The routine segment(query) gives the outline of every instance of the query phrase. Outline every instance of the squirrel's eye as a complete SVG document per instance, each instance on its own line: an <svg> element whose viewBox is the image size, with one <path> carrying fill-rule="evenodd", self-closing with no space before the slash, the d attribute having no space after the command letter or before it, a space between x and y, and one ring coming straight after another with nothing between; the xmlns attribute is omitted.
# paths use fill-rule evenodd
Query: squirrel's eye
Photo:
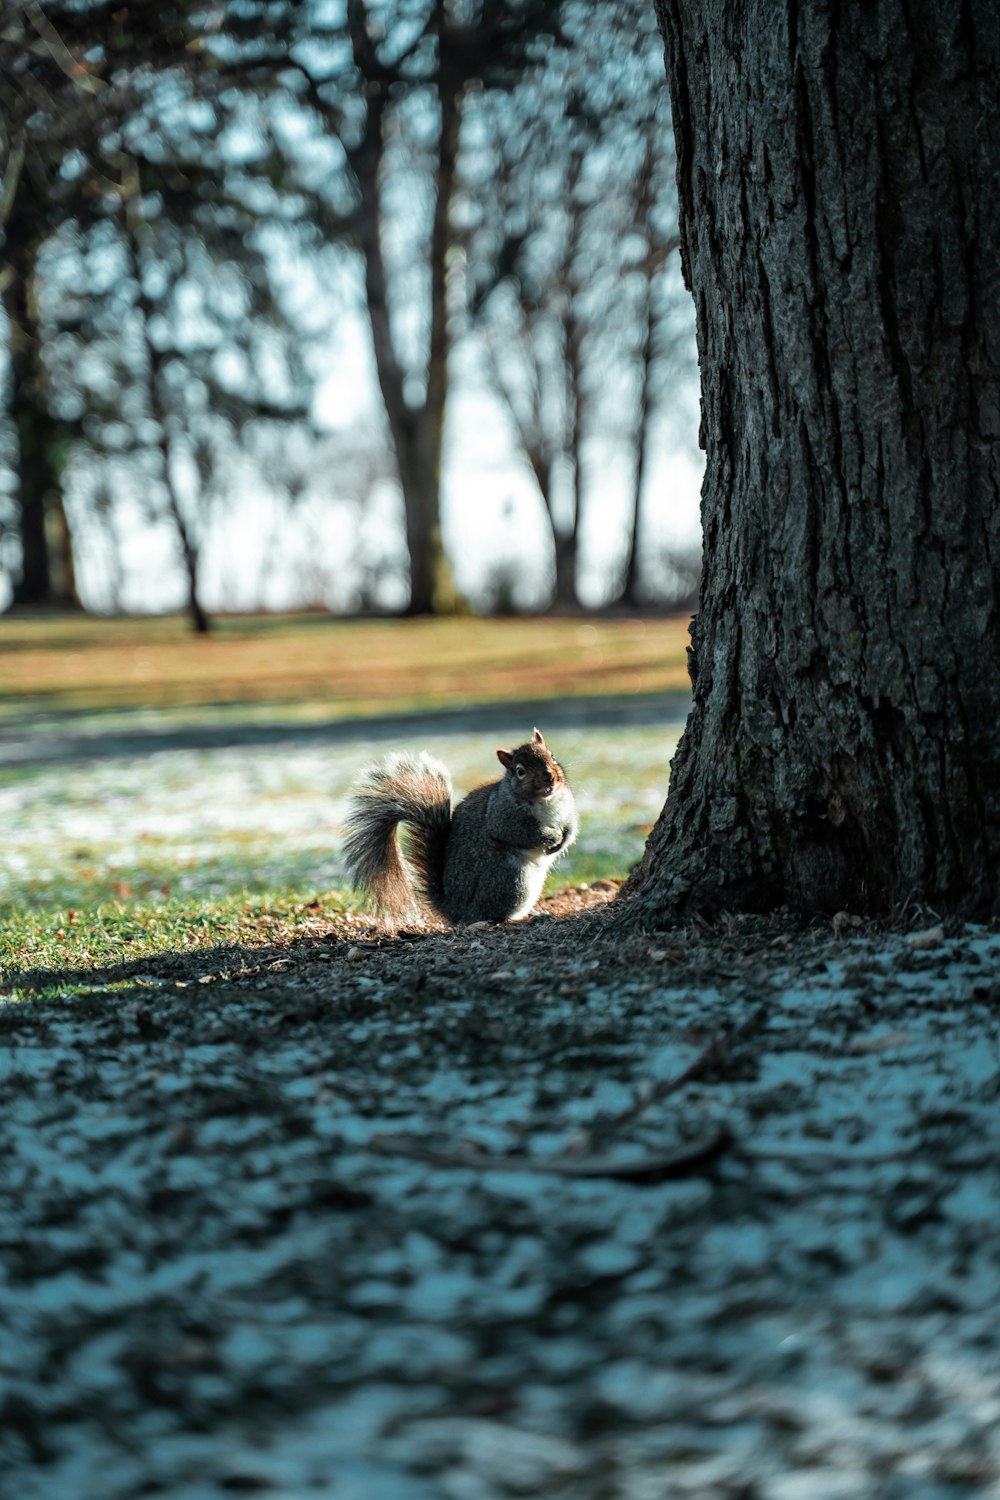
<svg viewBox="0 0 1000 1500"><path fill-rule="evenodd" d="M517 765L516 772L518 779L524 779L527 773L525 767L521 765Z"/></svg>

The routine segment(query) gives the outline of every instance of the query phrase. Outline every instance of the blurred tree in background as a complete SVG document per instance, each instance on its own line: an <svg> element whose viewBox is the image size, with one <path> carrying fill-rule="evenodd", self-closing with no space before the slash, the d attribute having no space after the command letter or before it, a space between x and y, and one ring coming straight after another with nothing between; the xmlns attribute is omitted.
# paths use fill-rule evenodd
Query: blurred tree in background
<svg viewBox="0 0 1000 1500"><path fill-rule="evenodd" d="M14 447L12 465L16 478L16 526L21 550L14 599L25 602L73 601L75 589L71 539L65 516L62 481L68 439L74 434L58 421L43 362L38 259L49 236L69 220L90 220L105 166L101 151L103 125L120 104L97 65L102 51L89 24L97 18L35 4L7 9L0 38L0 68L3 80L0 137L3 153L3 185L0 203L4 241L0 280L8 329L7 405Z"/></svg>
<svg viewBox="0 0 1000 1500"><path fill-rule="evenodd" d="M547 525L554 604L577 603L579 546L611 462L628 475L629 506L619 557L609 558L606 597L639 598L641 517L655 432L669 418L671 387L686 378L689 314L679 313L674 194L660 47L646 0L237 0L161 6L62 0L10 7L0 30L2 284L7 350L1 555L17 603L72 602L81 558L103 577L104 608L130 598L140 539L172 548L194 625L208 628L204 573L237 527L273 525L277 544L263 551L274 569L299 534L304 557L316 558L320 507L350 515L310 589L347 607L405 601L412 614L455 607L458 595L442 539L442 480L457 346L473 351L461 367L536 487ZM475 430L452 434L454 448L476 444Z"/></svg>
<svg viewBox="0 0 1000 1500"><path fill-rule="evenodd" d="M666 397L671 354L677 362L676 279L671 287L663 272L678 244L670 124L651 15L645 0L617 0L612 25L595 27L593 7L583 4L563 6L563 46L525 74L508 96L481 95L468 132L465 214L472 318L483 343L491 381L504 402L516 440L537 484L551 532L555 571L553 598L558 606L575 605L580 541L588 488L587 452L611 432L631 463L626 554L618 593L631 603L638 602L640 509L653 423Z"/></svg>

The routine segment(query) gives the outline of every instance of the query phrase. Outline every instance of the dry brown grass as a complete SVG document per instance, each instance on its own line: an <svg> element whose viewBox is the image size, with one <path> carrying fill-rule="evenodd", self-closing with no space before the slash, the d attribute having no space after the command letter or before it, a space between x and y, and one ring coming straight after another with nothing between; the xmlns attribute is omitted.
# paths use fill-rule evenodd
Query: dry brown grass
<svg viewBox="0 0 1000 1500"><path fill-rule="evenodd" d="M687 687L687 620L515 618L509 619L454 618L407 621L345 621L322 616L224 619L208 639L194 637L183 619L175 617L104 620L87 617L7 618L0 621L0 721L29 715L140 709L223 708L280 705L303 719L495 701L659 691Z"/></svg>

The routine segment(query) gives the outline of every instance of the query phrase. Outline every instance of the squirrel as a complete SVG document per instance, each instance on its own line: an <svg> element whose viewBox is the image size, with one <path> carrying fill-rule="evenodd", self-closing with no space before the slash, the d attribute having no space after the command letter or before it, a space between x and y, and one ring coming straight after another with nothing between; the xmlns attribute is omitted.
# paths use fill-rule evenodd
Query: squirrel
<svg viewBox="0 0 1000 1500"><path fill-rule="evenodd" d="M431 756L398 754L368 768L356 787L349 815L345 859L354 884L372 898L380 915L392 923L414 916L419 898L450 924L517 921L527 916L539 898L548 869L576 838L578 825L574 799L565 775L536 727L531 741L513 750L497 749L505 775L472 791L452 811L452 787L448 770ZM416 876L416 887L401 857L397 827L402 822L410 831L406 854Z"/></svg>

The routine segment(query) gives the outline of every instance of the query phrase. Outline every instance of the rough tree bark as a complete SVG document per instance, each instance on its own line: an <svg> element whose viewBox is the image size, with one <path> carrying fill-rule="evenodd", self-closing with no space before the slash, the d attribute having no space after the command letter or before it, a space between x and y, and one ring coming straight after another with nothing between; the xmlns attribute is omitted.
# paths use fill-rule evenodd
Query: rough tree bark
<svg viewBox="0 0 1000 1500"><path fill-rule="evenodd" d="M673 765L669 799L626 891L644 921L691 908L735 907L884 912L910 900L944 911L1000 911L1000 131L1000 12L994 0L878 0L863 6L755 0L656 0L672 91L685 274L695 300L702 376L705 584L692 642L693 711Z"/></svg>

